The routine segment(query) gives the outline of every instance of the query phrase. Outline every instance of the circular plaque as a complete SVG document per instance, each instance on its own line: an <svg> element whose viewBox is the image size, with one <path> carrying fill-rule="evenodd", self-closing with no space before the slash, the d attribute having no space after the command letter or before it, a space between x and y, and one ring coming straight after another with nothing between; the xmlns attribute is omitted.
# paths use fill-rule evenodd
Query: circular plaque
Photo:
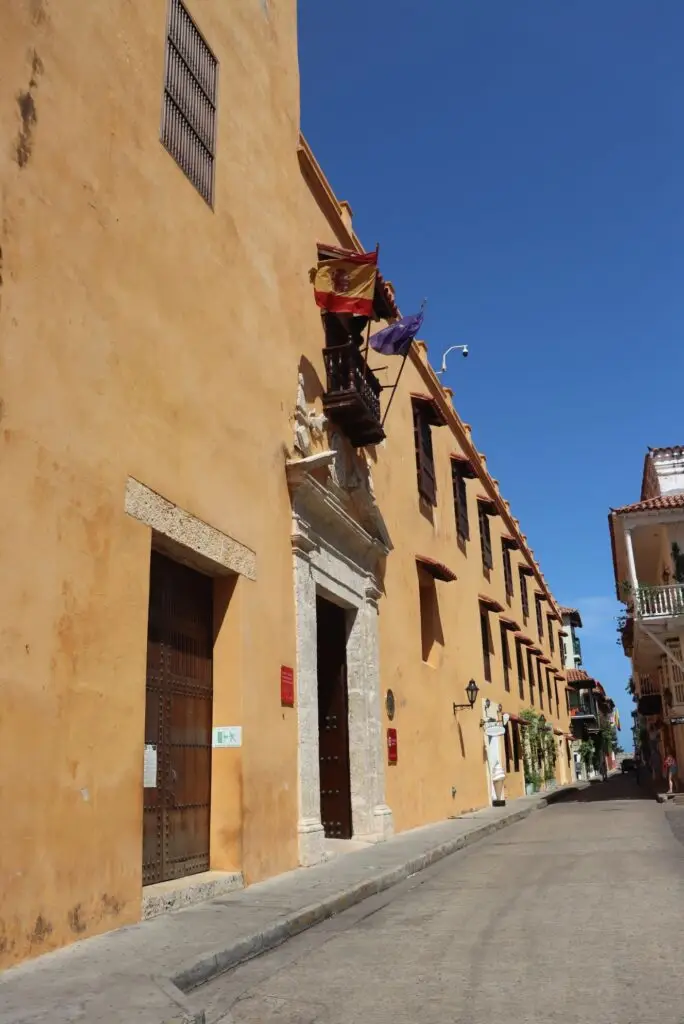
<svg viewBox="0 0 684 1024"><path fill-rule="evenodd" d="M391 722L394 718L395 714L395 698L392 690L388 689L386 696L386 710L388 718Z"/></svg>

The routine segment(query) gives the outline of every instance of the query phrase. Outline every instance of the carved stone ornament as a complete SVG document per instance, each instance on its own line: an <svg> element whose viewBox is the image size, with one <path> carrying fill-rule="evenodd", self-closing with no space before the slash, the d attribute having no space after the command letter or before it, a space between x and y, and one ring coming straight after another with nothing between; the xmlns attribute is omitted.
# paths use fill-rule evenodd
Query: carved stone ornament
<svg viewBox="0 0 684 1024"><path fill-rule="evenodd" d="M295 413L294 436L294 446L297 451L304 456L311 454L314 441L322 439L327 420L323 414L316 415L309 407L306 399L303 374L299 371L298 378L297 398Z"/></svg>

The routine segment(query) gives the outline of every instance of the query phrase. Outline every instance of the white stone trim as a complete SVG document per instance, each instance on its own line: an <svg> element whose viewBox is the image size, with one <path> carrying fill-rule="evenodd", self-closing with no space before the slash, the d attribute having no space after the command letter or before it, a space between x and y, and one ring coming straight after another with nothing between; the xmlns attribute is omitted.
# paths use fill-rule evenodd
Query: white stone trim
<svg viewBox="0 0 684 1024"><path fill-rule="evenodd" d="M318 725L316 595L323 595L350 610L350 628L347 648L350 772L353 836L376 841L393 834L392 815L385 801L385 781L382 740L377 599L379 595L374 569L379 556L388 552L385 544L362 528L343 507L335 494L302 469L287 469L293 497L293 551L296 616L297 692L299 767L299 861L304 867L325 860L324 835L320 817L319 734Z"/></svg>
<svg viewBox="0 0 684 1024"><path fill-rule="evenodd" d="M256 580L256 556L255 552L171 502L130 476L127 481L125 497L125 510L127 514L148 526L160 537L165 538L211 563L214 570L219 573L236 573L252 580Z"/></svg>

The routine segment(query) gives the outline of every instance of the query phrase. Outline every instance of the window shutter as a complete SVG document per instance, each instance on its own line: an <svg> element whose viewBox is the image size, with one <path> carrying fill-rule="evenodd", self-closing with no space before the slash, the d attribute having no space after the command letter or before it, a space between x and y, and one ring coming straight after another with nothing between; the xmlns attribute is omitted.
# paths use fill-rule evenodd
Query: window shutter
<svg viewBox="0 0 684 1024"><path fill-rule="evenodd" d="M418 405L414 403L413 409L414 421L414 432L418 480L418 489L421 496L431 505L436 506L436 485L434 461L430 425Z"/></svg>
<svg viewBox="0 0 684 1024"><path fill-rule="evenodd" d="M534 665L532 655L528 650L527 654L528 670L528 678L530 694L530 701L533 706L535 702L534 695L535 682Z"/></svg>
<svg viewBox="0 0 684 1024"><path fill-rule="evenodd" d="M460 539L467 541L470 539L467 501L467 490L466 481L463 475L458 471L458 467L452 462L452 475L457 534Z"/></svg>
<svg viewBox="0 0 684 1024"><path fill-rule="evenodd" d="M491 667L488 614L481 609L480 616L482 646L484 669L484 677L487 682L491 682Z"/></svg>
<svg viewBox="0 0 684 1024"><path fill-rule="evenodd" d="M510 550L506 543L502 541L502 551L504 570L504 574L506 594L509 596L513 596L513 582L511 560Z"/></svg>
<svg viewBox="0 0 684 1024"><path fill-rule="evenodd" d="M506 627L502 624L500 626L500 633L504 681L504 687L506 691L510 691L510 654Z"/></svg>
<svg viewBox="0 0 684 1024"><path fill-rule="evenodd" d="M479 516L483 566L487 569L493 569L493 561L490 528L489 519L484 508L480 505Z"/></svg>
<svg viewBox="0 0 684 1024"><path fill-rule="evenodd" d="M521 601L524 617L528 619L529 613L529 603L527 587L527 579L525 574L521 571L519 574L521 593Z"/></svg>

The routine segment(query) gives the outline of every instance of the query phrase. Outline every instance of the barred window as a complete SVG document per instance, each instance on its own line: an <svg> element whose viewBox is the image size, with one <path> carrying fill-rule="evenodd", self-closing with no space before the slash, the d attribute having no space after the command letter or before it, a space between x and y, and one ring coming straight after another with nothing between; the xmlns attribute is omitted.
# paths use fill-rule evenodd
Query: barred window
<svg viewBox="0 0 684 1024"><path fill-rule="evenodd" d="M167 38L166 43L165 78L161 130L161 141L186 175L209 205L213 205L218 63L199 32L181 0L170 0Z"/></svg>

